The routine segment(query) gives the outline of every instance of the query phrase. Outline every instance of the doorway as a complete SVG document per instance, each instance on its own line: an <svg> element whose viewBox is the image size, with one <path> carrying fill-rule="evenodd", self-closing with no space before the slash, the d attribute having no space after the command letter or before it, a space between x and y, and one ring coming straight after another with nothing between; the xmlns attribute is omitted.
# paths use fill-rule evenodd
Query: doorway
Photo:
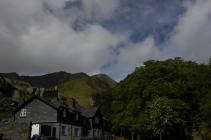
<svg viewBox="0 0 211 140"><path fill-rule="evenodd" d="M52 136L54 138L56 138L56 129L57 128L53 127Z"/></svg>

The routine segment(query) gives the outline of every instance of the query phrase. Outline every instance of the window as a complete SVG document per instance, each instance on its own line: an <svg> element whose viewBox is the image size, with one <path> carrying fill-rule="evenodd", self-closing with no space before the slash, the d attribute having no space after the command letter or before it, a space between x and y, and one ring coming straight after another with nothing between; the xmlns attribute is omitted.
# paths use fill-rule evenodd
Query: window
<svg viewBox="0 0 211 140"><path fill-rule="evenodd" d="M90 130L88 130L88 136L92 136L92 134Z"/></svg>
<svg viewBox="0 0 211 140"><path fill-rule="evenodd" d="M76 115L76 120L79 120L79 116L77 112Z"/></svg>
<svg viewBox="0 0 211 140"><path fill-rule="evenodd" d="M67 135L66 126L62 126L62 136L66 136Z"/></svg>
<svg viewBox="0 0 211 140"><path fill-rule="evenodd" d="M65 118L67 115L67 111L65 110L63 110L63 117Z"/></svg>
<svg viewBox="0 0 211 140"><path fill-rule="evenodd" d="M74 135L75 137L79 137L79 128L75 128L74 131Z"/></svg>
<svg viewBox="0 0 211 140"><path fill-rule="evenodd" d="M69 126L68 129L68 135L71 136L71 126Z"/></svg>
<svg viewBox="0 0 211 140"><path fill-rule="evenodd" d="M42 125L41 127L41 131L43 136L51 136L51 126L46 125Z"/></svg>
<svg viewBox="0 0 211 140"><path fill-rule="evenodd" d="M93 132L94 130L93 134L94 132L94 136L97 136L96 130L94 128Z"/></svg>
<svg viewBox="0 0 211 140"><path fill-rule="evenodd" d="M95 123L98 124L99 124L99 118L97 117L95 117Z"/></svg>
<svg viewBox="0 0 211 140"><path fill-rule="evenodd" d="M26 117L27 116L27 112L26 109L21 109L20 116L21 117Z"/></svg>

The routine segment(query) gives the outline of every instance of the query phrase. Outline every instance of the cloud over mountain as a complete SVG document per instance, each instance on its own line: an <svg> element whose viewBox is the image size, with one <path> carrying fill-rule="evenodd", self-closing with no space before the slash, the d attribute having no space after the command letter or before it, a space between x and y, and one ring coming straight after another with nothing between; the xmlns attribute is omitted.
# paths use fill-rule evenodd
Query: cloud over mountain
<svg viewBox="0 0 211 140"><path fill-rule="evenodd" d="M211 43L210 39L211 33L211 1L207 0L196 0L195 2L190 0L180 0L178 1L166 0L162 2L150 0L122 0L47 0L22 0L18 1L8 0L0 0L0 72L10 72L15 71L24 74L40 74L63 70L71 72L78 72L82 71L91 74L103 72L107 73L116 79L120 79L133 70L136 66L140 66L143 62L149 59L161 59L179 56L203 62L207 61L211 54Z"/></svg>
<svg viewBox="0 0 211 140"><path fill-rule="evenodd" d="M64 9L65 1L49 0L42 0L22 1L22 3L10 0L4 0L0 2L1 7L0 26L0 39L1 43L0 48L1 49L0 56L0 64L5 67L1 67L1 71L18 71L22 73L45 73L51 71L65 70L74 72L83 71L90 73L95 73L99 72L102 63L105 63L110 56L110 52L112 48L125 39L124 35L110 32L99 24L96 23L87 25L82 31L77 31L71 26L76 22L76 18L71 15L66 15ZM108 11L102 10L103 9L102 5L109 6L109 4L113 4L113 0L107 3L103 3L96 1L83 1L83 5L85 10L85 14L90 14L86 16L90 16L94 13L89 13L88 11L92 12L93 6L97 6L100 12L96 15L102 18L106 18L110 13L113 8ZM78 11L74 12L80 16Z"/></svg>

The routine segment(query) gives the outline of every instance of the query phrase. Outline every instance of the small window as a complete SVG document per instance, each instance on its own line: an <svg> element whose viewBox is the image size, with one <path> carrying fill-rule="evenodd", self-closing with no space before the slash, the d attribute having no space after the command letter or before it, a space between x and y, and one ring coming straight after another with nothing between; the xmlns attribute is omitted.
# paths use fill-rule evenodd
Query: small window
<svg viewBox="0 0 211 140"><path fill-rule="evenodd" d="M68 129L68 135L71 136L71 126L69 126Z"/></svg>
<svg viewBox="0 0 211 140"><path fill-rule="evenodd" d="M62 126L62 136L66 136L67 135L66 126Z"/></svg>
<svg viewBox="0 0 211 140"><path fill-rule="evenodd" d="M76 120L79 120L79 116L77 112L76 115Z"/></svg>
<svg viewBox="0 0 211 140"><path fill-rule="evenodd" d="M95 123L98 124L99 124L99 118L97 117L95 117Z"/></svg>
<svg viewBox="0 0 211 140"><path fill-rule="evenodd" d="M92 134L90 130L88 130L88 136L92 136Z"/></svg>
<svg viewBox="0 0 211 140"><path fill-rule="evenodd" d="M97 136L97 132L94 128L93 132L94 130L94 136Z"/></svg>
<svg viewBox="0 0 211 140"><path fill-rule="evenodd" d="M41 125L41 131L44 136L51 136L51 126L45 125Z"/></svg>
<svg viewBox="0 0 211 140"><path fill-rule="evenodd" d="M75 128L74 131L74 135L75 137L79 137L79 128Z"/></svg>
<svg viewBox="0 0 211 140"><path fill-rule="evenodd" d="M65 118L67 115L67 111L65 110L63 110L63 117Z"/></svg>
<svg viewBox="0 0 211 140"><path fill-rule="evenodd" d="M25 109L21 109L20 116L21 117L26 117L27 115L27 110Z"/></svg>

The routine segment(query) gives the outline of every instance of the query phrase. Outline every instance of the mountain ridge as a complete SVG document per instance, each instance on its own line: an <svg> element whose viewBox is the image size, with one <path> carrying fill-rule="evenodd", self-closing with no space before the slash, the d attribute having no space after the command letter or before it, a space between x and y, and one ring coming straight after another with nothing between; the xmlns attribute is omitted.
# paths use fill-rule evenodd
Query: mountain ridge
<svg viewBox="0 0 211 140"><path fill-rule="evenodd" d="M32 85L30 86L37 87L44 87L55 86L67 81L71 79L77 78L80 77L89 76L86 74L81 72L79 73L71 74L73 73L69 73L62 71L58 71L60 72L55 72L42 75L32 76L22 76L14 72L12 73L0 73L3 77L15 80L23 81L28 83Z"/></svg>
<svg viewBox="0 0 211 140"><path fill-rule="evenodd" d="M38 76L21 76L15 72L11 73L0 73L1 78L2 77L13 87L21 90L21 94L16 92L17 93L11 93L12 97L13 100L15 96L15 101L21 101L20 104L24 99L25 101L25 95L28 99L28 96L32 96L32 92L34 88L49 88L57 86L60 93L63 96L74 98L82 105L85 106L90 106L94 105L94 101L93 96L97 93L101 93L109 89L114 87L117 83L105 74L98 74L91 76L81 72L82 73L74 73L76 74L69 73L62 71L61 71L59 72L50 73ZM1 88L0 91L1 93Z"/></svg>

